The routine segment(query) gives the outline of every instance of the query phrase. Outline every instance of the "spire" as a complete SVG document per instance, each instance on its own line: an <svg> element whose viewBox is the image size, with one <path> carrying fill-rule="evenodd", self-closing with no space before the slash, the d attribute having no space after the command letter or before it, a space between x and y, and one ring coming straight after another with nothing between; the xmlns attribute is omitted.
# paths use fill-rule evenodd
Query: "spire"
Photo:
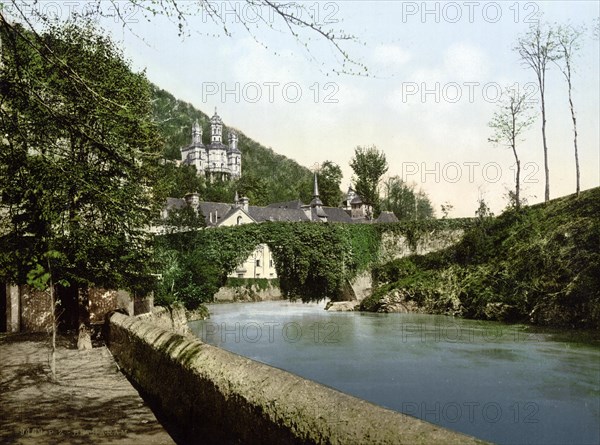
<svg viewBox="0 0 600 445"><path fill-rule="evenodd" d="M239 205L239 195L237 190L236 190L234 198L234 203L236 207Z"/></svg>
<svg viewBox="0 0 600 445"><path fill-rule="evenodd" d="M326 217L322 208L323 204L319 197L317 175L315 171L314 178L313 198L310 204L311 208L315 208L318 216L322 218L322 217Z"/></svg>

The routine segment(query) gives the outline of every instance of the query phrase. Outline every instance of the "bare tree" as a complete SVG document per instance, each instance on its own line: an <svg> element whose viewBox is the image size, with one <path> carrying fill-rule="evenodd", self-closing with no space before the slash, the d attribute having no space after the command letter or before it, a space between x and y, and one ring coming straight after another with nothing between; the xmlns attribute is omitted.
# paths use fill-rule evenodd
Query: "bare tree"
<svg viewBox="0 0 600 445"><path fill-rule="evenodd" d="M542 124L542 133L544 156L545 182L545 201L549 201L550 197L550 187L548 157L548 148L546 134L545 84L547 67L549 62L556 60L559 56L557 49L556 35L554 30L547 25L542 25L538 22L537 24L532 26L528 32L523 36L519 37L517 44L514 48L519 54L524 64L533 70L536 76L540 93Z"/></svg>
<svg viewBox="0 0 600 445"><path fill-rule="evenodd" d="M47 6L40 0L5 0L4 4L0 3L0 25L11 23L19 23L35 33L39 28L38 24L55 24L57 16L64 19L65 12L69 14L69 19L77 20L81 19L94 21L105 18L115 21L136 36L140 37L132 27L132 23L137 23L138 19L131 21L133 17L141 17L145 20L149 21L159 16L166 17L174 26L181 37L196 34L208 36L215 36L215 30L210 28L211 23L219 28L217 35L232 36L235 28L240 28L266 49L267 45L258 35L260 29L269 29L277 33L290 35L307 54L311 60L317 61L312 49L315 42L324 41L332 47L335 61L331 69L334 73L367 76L368 70L366 65L350 56L349 51L344 47L349 43L361 43L355 36L344 31L340 25L342 20L337 17L338 5L332 1L321 5L317 3L309 5L298 2L278 2L270 0L246 0L238 2L229 1L217 2L210 0L89 0L82 5L75 2L68 2L63 5L64 11L56 12L60 5ZM196 18L201 18L202 25L198 27ZM325 65L323 61L317 65Z"/></svg>
<svg viewBox="0 0 600 445"><path fill-rule="evenodd" d="M556 31L556 36L557 48L560 58L554 61L564 75L568 88L568 98L573 125L574 139L574 149L576 172L576 192L578 196L580 192L580 172L578 155L577 136L578 138L576 116L572 96L572 84L573 62L578 52L581 48L581 37L585 31L585 27L574 27L570 25L559 26Z"/></svg>
<svg viewBox="0 0 600 445"><path fill-rule="evenodd" d="M517 145L520 135L531 126L535 118L531 113L531 107L527 102L525 94L521 94L514 89L506 89L502 99L488 126L493 129L493 135L487 141L511 148L516 162L515 197L515 206L517 210L520 208L520 160L517 151Z"/></svg>

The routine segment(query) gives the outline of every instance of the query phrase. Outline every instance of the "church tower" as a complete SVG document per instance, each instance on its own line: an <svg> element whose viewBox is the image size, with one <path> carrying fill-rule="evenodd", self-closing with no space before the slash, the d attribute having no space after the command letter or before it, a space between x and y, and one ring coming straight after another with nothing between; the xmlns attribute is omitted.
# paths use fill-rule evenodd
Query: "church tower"
<svg viewBox="0 0 600 445"><path fill-rule="evenodd" d="M215 114L210 118L211 142L206 146L202 143L203 133L202 127L197 120L192 124L191 134L192 140L190 145L181 148L181 160L182 164L191 165L195 165L198 175L204 176L210 181L216 180L221 181L225 181L241 177L241 152L238 148L238 136L236 132L232 130L229 133L229 146L223 143L223 123L215 107Z"/></svg>
<svg viewBox="0 0 600 445"><path fill-rule="evenodd" d="M222 121L220 117L217 113L217 110L215 106L215 113L211 119L211 144L217 144L222 143Z"/></svg>

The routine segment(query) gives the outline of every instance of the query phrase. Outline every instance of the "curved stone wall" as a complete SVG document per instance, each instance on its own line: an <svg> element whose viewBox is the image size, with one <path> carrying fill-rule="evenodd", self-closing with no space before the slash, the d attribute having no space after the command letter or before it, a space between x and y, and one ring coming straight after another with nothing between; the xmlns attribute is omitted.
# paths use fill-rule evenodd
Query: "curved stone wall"
<svg viewBox="0 0 600 445"><path fill-rule="evenodd" d="M198 340L173 333L138 318L116 313L109 319L109 348L124 371L161 410L163 414L178 428L185 443L220 444L234 443L255 444L463 444L483 443L472 438L378 406L286 372L203 343Z"/></svg>

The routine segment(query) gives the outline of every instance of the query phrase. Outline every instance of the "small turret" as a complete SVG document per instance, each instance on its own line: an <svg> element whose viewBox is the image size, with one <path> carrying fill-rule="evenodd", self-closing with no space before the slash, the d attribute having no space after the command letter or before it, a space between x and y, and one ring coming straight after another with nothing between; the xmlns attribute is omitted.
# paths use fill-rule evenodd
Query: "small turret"
<svg viewBox="0 0 600 445"><path fill-rule="evenodd" d="M197 119L193 124L192 131L192 144L202 144L202 137L203 133L202 128L199 124Z"/></svg>
<svg viewBox="0 0 600 445"><path fill-rule="evenodd" d="M229 149L232 151L237 151L238 149L238 136L236 132L232 130L229 133Z"/></svg>

